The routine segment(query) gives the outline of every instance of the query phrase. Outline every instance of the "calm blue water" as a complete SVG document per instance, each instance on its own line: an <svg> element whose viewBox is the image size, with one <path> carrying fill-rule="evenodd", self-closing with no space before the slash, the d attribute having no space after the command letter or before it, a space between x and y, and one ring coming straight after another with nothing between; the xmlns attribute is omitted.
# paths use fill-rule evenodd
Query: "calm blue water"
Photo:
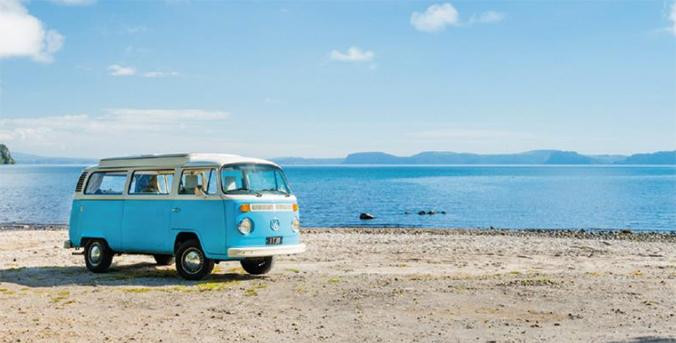
<svg viewBox="0 0 676 343"><path fill-rule="evenodd" d="M638 230L676 230L676 167L637 166L621 167L591 166L377 166L369 167L318 166L314 167L285 167L291 185L299 200L303 225L308 227L356 225L385 226L448 227L555 228L590 228L603 229L630 228ZM67 223L71 196L82 166L38 166L0 166L0 223L14 222L27 223ZM377 216L375 220L365 222L358 219L359 212L369 212ZM420 210L446 211L446 215L418 216Z"/></svg>

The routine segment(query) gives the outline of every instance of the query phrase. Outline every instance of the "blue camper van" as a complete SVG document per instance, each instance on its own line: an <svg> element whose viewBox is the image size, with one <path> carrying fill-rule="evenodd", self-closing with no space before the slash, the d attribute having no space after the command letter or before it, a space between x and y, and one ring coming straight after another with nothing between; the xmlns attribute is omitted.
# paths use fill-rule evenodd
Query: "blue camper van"
<svg viewBox="0 0 676 343"><path fill-rule="evenodd" d="M175 261L178 274L185 279L198 280L212 272L215 263L222 261L240 261L244 270L251 274L265 274L272 268L273 256L302 253L306 246L300 242L298 204L288 185L285 174L279 166L270 161L227 154L189 154L148 155L101 159L98 165L85 169L78 180L74 195L70 218L69 239L63 244L67 248L83 248L86 267L94 273L106 272L115 254L151 254L159 265L168 265Z"/></svg>

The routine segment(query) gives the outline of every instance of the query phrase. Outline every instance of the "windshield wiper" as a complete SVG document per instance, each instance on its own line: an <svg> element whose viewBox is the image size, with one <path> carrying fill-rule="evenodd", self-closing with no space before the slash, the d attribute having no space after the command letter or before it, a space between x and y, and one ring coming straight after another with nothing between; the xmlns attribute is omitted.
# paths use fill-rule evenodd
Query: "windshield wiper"
<svg viewBox="0 0 676 343"><path fill-rule="evenodd" d="M288 196L289 194L289 193L276 189L262 189L264 190L259 190L259 192L264 192L279 193L284 194Z"/></svg>

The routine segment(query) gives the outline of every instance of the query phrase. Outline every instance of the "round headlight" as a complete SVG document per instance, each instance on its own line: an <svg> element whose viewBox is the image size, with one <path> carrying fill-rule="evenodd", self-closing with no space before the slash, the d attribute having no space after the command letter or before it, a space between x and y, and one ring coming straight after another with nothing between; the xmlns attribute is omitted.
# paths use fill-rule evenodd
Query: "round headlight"
<svg viewBox="0 0 676 343"><path fill-rule="evenodd" d="M294 220L292 222L292 227L293 231L298 232L299 232L300 226L300 222L298 218L294 218Z"/></svg>
<svg viewBox="0 0 676 343"><path fill-rule="evenodd" d="M238 229L241 234L246 235L250 234L253 229L253 222L248 218L243 218L245 219L241 220L238 226Z"/></svg>

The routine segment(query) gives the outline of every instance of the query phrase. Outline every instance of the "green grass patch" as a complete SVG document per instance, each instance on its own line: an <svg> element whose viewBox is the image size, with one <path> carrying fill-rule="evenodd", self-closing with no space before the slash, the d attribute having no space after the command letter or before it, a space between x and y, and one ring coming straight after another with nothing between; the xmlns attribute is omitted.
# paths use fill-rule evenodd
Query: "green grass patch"
<svg viewBox="0 0 676 343"><path fill-rule="evenodd" d="M122 289L123 292L130 293L138 293L136 294L142 293L146 293L152 291L152 288L146 287L137 287L133 288L126 288Z"/></svg>
<svg viewBox="0 0 676 343"><path fill-rule="evenodd" d="M0 286L0 294L9 295L14 295L16 292L12 290L5 288L1 288Z"/></svg>
<svg viewBox="0 0 676 343"><path fill-rule="evenodd" d="M50 301L53 303L58 303L67 300L70 295L70 292L65 290L63 291L57 291L55 295L51 297Z"/></svg>

